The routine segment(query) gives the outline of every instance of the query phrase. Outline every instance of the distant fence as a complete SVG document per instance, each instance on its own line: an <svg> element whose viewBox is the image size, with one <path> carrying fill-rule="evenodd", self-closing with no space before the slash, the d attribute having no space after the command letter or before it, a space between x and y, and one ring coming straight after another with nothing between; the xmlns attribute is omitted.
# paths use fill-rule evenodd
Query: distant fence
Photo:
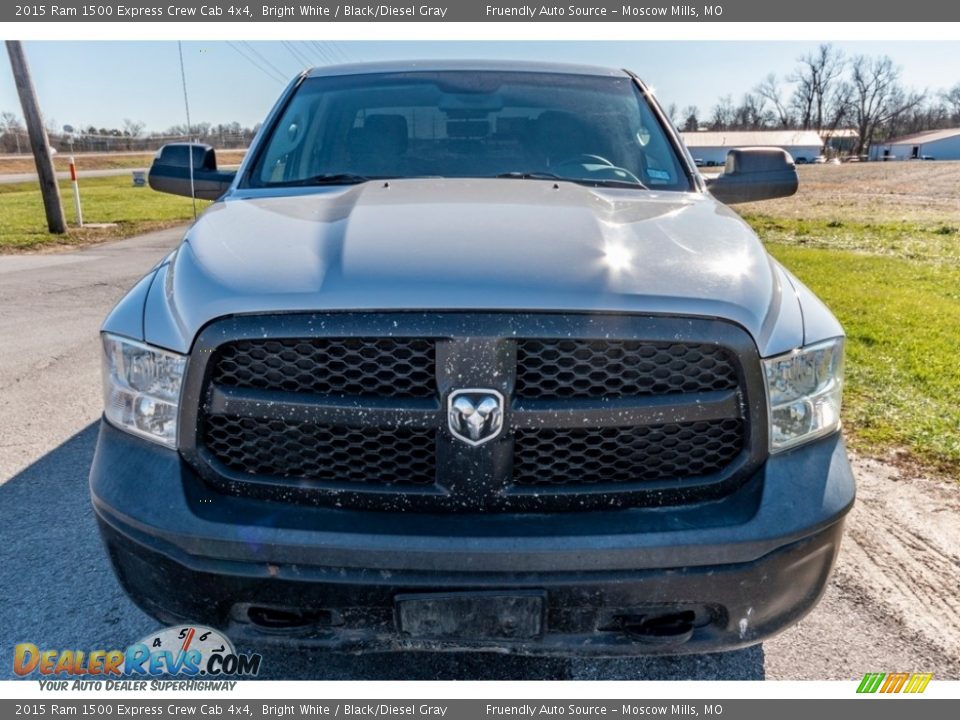
<svg viewBox="0 0 960 720"><path fill-rule="evenodd" d="M139 137L80 133L70 134L49 133L50 146L62 153L107 152L153 152L165 144L173 142L185 142L197 139L197 136L179 135L152 135ZM200 136L199 140L220 149L243 149L248 148L254 133L220 133L213 131ZM30 154L30 144L26 131L7 131L0 134L0 154Z"/></svg>

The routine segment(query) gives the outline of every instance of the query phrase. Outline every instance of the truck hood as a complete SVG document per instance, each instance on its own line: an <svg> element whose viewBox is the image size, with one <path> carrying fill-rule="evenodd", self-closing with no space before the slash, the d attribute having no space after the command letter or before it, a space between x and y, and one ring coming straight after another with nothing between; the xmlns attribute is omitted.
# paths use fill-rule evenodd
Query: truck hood
<svg viewBox="0 0 960 720"><path fill-rule="evenodd" d="M197 222L152 287L144 319L145 339L185 352L200 329L212 319L232 314L330 310L488 310L609 311L723 317L746 327L764 351L787 296L797 312L796 297L749 227L736 214L706 195L589 188L564 181L411 179L334 188L301 189L278 196L239 192L210 207ZM778 341L788 348L802 342L802 321L793 336Z"/></svg>

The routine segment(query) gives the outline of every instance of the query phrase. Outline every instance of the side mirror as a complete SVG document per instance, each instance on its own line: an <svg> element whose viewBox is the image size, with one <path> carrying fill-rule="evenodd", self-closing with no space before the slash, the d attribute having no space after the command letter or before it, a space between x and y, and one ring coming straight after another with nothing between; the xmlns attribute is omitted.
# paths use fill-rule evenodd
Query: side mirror
<svg viewBox="0 0 960 720"><path fill-rule="evenodd" d="M725 169L722 175L707 180L707 189L720 201L727 204L743 203L791 196L796 192L799 183L795 165L790 155L780 148L768 147L757 147L730 150L727 155Z"/></svg>
<svg viewBox="0 0 960 720"><path fill-rule="evenodd" d="M157 153L149 171L148 182L152 189L162 192L189 197L194 196L199 199L216 200L226 192L235 177L235 172L222 172L217 170L215 151L211 146L197 143L173 143L162 146ZM192 152L193 176L192 184L190 172L191 154Z"/></svg>

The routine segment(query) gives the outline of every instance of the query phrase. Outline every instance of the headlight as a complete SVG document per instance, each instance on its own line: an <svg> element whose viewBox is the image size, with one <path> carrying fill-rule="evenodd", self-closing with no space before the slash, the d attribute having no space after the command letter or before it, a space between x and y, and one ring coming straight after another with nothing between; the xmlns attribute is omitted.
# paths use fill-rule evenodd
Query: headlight
<svg viewBox="0 0 960 720"><path fill-rule="evenodd" d="M843 377L843 338L837 338L809 346L763 361L769 409L771 452L777 452L830 433L839 428Z"/></svg>
<svg viewBox="0 0 960 720"><path fill-rule="evenodd" d="M179 398L186 357L114 335L103 334L104 359L103 366L104 412L107 419L119 428L170 447L176 447Z"/></svg>

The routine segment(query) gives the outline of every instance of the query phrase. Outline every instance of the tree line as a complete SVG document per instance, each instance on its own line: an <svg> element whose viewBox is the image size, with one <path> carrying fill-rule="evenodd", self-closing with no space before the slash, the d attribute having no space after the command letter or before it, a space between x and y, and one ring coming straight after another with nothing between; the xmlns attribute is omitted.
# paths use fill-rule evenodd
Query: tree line
<svg viewBox="0 0 960 720"><path fill-rule="evenodd" d="M679 109L674 105L668 106L668 114L679 129L691 132L699 130L766 130L771 129L812 130L822 133L844 129L856 129L858 136L854 148L855 154L865 154L871 144L911 133L960 126L960 81L950 89L936 91L918 90L904 86L901 80L902 70L889 56L846 55L832 44L822 44L816 50L798 58L796 69L782 78L770 73L736 102L731 94L725 95L704 115L696 105Z"/></svg>
<svg viewBox="0 0 960 720"><path fill-rule="evenodd" d="M246 127L237 122L215 124L207 122L193 123L189 129L184 125L175 125L159 132L147 132L145 122L124 119L119 127L98 127L92 125L68 130L58 126L54 119L48 119L45 123L51 146L62 152L154 151L167 142L184 141L196 139L224 149L248 147L259 128L259 123L251 127ZM0 153L26 153L30 150L26 130L20 118L14 112L0 112Z"/></svg>

